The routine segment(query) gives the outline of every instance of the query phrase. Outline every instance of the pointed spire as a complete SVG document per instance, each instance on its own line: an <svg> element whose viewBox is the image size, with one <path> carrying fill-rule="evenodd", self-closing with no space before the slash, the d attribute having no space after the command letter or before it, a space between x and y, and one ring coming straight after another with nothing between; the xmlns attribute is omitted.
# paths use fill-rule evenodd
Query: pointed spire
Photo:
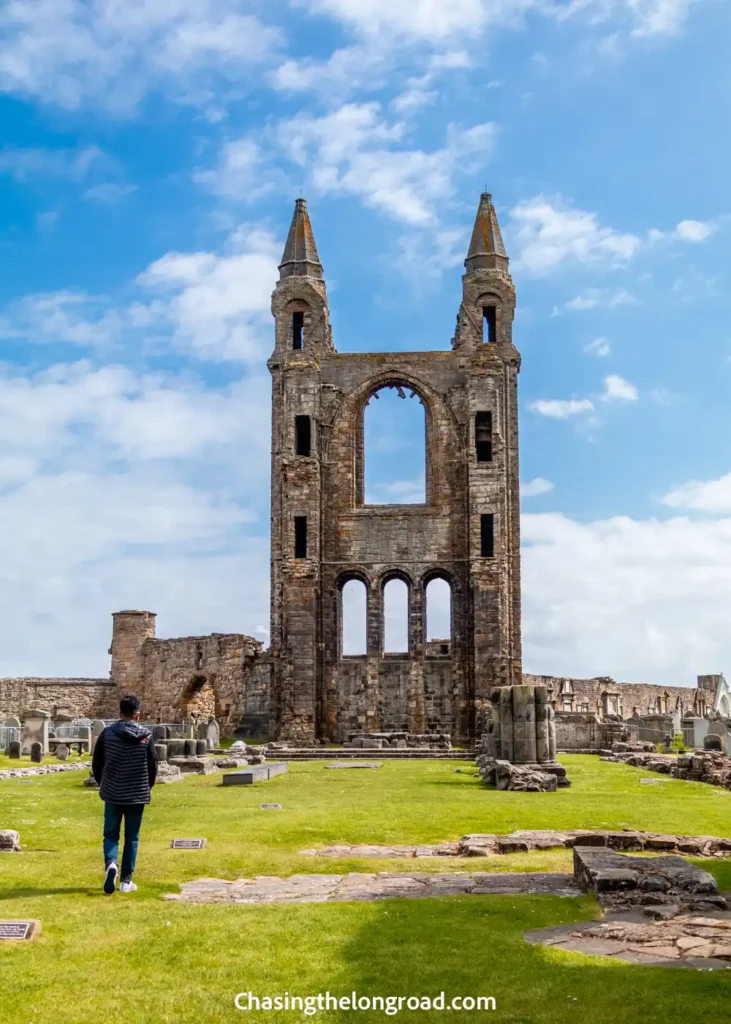
<svg viewBox="0 0 731 1024"><path fill-rule="evenodd" d="M280 266L280 279L292 276L305 276L323 278L323 272L316 246L305 199L300 198L296 200L294 213Z"/></svg>
<svg viewBox="0 0 731 1024"><path fill-rule="evenodd" d="M481 196L469 249L465 264L468 274L483 268L508 271L508 260L491 194L484 191Z"/></svg>

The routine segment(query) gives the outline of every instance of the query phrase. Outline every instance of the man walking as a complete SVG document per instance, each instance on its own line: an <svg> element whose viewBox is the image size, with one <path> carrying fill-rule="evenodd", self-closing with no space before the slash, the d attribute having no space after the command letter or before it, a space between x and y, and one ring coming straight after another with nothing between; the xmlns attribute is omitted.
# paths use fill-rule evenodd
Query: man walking
<svg viewBox="0 0 731 1024"><path fill-rule="evenodd" d="M92 772L100 788L100 797L105 803L104 824L105 894L114 894L118 872L118 855L121 825L123 818L125 825L124 847L122 859L120 893L136 892L137 887L132 880L136 859L141 823L145 805L149 804L157 773L157 758L150 730L139 724L140 702L132 695L121 698L119 720L102 731L97 740L93 755Z"/></svg>

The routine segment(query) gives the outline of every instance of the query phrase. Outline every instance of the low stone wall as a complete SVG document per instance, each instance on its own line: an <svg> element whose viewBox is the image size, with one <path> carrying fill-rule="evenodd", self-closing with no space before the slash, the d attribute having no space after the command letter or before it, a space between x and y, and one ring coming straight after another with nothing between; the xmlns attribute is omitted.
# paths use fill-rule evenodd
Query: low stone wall
<svg viewBox="0 0 731 1024"><path fill-rule="evenodd" d="M646 753L615 753L602 757L602 760L623 763L649 771L665 774L678 779L703 782L731 790L731 759L718 752L712 751L696 751L691 754L678 756Z"/></svg>
<svg viewBox="0 0 731 1024"><path fill-rule="evenodd" d="M110 679L20 677L16 678L0 678L0 720L10 716L23 717L24 712L31 709L45 710L53 714L58 710L66 712L75 718L115 718L118 710L116 687Z"/></svg>

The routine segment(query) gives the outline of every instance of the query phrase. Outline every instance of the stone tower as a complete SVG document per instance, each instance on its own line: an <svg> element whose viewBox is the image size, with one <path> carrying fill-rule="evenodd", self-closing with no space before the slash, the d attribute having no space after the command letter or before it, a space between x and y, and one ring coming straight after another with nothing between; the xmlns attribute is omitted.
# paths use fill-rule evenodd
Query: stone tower
<svg viewBox="0 0 731 1024"><path fill-rule="evenodd" d="M408 353L338 353L333 346L324 278L305 201L298 199L272 301L276 344L268 365L272 374L272 604L273 710L277 734L292 741L339 740L358 731L450 732L457 741L473 737L475 710L488 706L493 687L521 682L517 376L521 359L511 340L515 293L491 196L482 195L465 265L462 302L451 350ZM426 502L420 505L365 505L363 423L367 402L385 386L413 392L424 406L426 425ZM342 590L353 578L362 581L367 591L367 652L359 657L342 653ZM395 577L408 586L408 652L384 653L384 586ZM436 577L447 581L451 589L451 638L436 651L425 641L425 589Z"/></svg>

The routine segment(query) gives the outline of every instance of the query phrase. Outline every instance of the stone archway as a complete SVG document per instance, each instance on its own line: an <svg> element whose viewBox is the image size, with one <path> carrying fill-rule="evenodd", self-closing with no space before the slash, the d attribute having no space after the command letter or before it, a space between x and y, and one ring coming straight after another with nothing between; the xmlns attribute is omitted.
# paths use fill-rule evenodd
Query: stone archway
<svg viewBox="0 0 731 1024"><path fill-rule="evenodd" d="M206 721L216 717L216 694L211 681L207 674L200 673L193 676L183 692L182 700L183 710L183 717Z"/></svg>

